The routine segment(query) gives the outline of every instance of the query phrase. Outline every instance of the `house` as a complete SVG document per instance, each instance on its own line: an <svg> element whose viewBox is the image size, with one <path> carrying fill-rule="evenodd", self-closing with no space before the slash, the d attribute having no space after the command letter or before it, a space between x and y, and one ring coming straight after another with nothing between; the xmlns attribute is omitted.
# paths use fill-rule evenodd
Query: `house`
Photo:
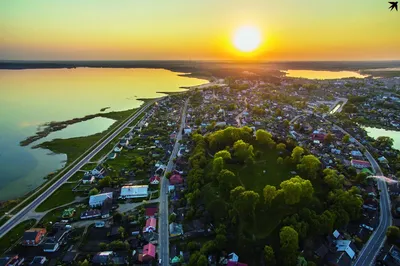
<svg viewBox="0 0 400 266"><path fill-rule="evenodd" d="M352 247L352 242L349 240L336 240L335 243L337 250L337 252L344 252L352 259L354 258L355 254L355 252Z"/></svg>
<svg viewBox="0 0 400 266"><path fill-rule="evenodd" d="M111 192L107 193L104 193L90 196L89 201L89 206L93 208L102 206L104 201L108 198L112 199L113 195L113 193Z"/></svg>
<svg viewBox="0 0 400 266"><path fill-rule="evenodd" d="M232 254L231 252L228 256L228 261L238 262L239 260L239 259L238 255L232 252Z"/></svg>
<svg viewBox="0 0 400 266"><path fill-rule="evenodd" d="M120 199L139 198L147 197L148 195L148 185L136 185L132 186L123 186L121 189Z"/></svg>
<svg viewBox="0 0 400 266"><path fill-rule="evenodd" d="M3 266L18 266L23 264L24 262L24 258L21 258L17 255L13 256L9 256L0 258L0 265Z"/></svg>
<svg viewBox="0 0 400 266"><path fill-rule="evenodd" d="M92 259L92 264L95 265L109 265L113 263L111 263L113 256L114 258L114 252L112 251L104 251L96 254Z"/></svg>
<svg viewBox="0 0 400 266"><path fill-rule="evenodd" d="M143 262L147 262L152 260L155 259L156 251L156 249L154 245L150 243L143 247L143 252L141 257L141 261Z"/></svg>
<svg viewBox="0 0 400 266"><path fill-rule="evenodd" d="M157 221L155 218L151 217L146 220L146 224L144 228L143 227L143 232L152 232L156 231Z"/></svg>
<svg viewBox="0 0 400 266"><path fill-rule="evenodd" d="M121 146L117 146L113 149L114 153L120 153L122 151L123 147Z"/></svg>
<svg viewBox="0 0 400 266"><path fill-rule="evenodd" d="M351 162L351 166L355 167L356 168L362 169L363 168L367 168L371 167L371 165L368 161L358 160L352 159Z"/></svg>
<svg viewBox="0 0 400 266"><path fill-rule="evenodd" d="M129 140L124 138L125 139L121 139L119 142L119 145L124 146L122 147L126 147L129 143Z"/></svg>
<svg viewBox="0 0 400 266"><path fill-rule="evenodd" d="M228 260L227 266L247 266L247 264L239 262L229 261Z"/></svg>
<svg viewBox="0 0 400 266"><path fill-rule="evenodd" d="M356 150L354 150L350 152L351 156L356 157L363 157L363 155L360 151Z"/></svg>
<svg viewBox="0 0 400 266"><path fill-rule="evenodd" d="M88 219L97 218L101 216L101 211L97 209L92 209L94 210L88 210L81 213L80 218L83 219Z"/></svg>
<svg viewBox="0 0 400 266"><path fill-rule="evenodd" d="M99 165L91 171L91 174L95 176L96 177L102 177L104 175L105 171L104 167L103 167L100 165Z"/></svg>
<svg viewBox="0 0 400 266"><path fill-rule="evenodd" d="M318 249L314 252L316 256L322 259L325 257L329 250L328 249L323 243Z"/></svg>
<svg viewBox="0 0 400 266"><path fill-rule="evenodd" d="M94 182L95 181L95 177L92 175L84 175L82 179L82 183L85 184L90 184Z"/></svg>
<svg viewBox="0 0 400 266"><path fill-rule="evenodd" d="M384 163L385 164L386 163L387 165L388 161L384 156L382 156L378 158L378 160L380 163Z"/></svg>
<svg viewBox="0 0 400 266"><path fill-rule="evenodd" d="M101 228L105 226L105 222L103 221L96 221L95 224L96 229L97 228Z"/></svg>
<svg viewBox="0 0 400 266"><path fill-rule="evenodd" d="M61 223L57 223L53 225L53 230L49 233L44 241L43 247L43 251L46 252L54 252L58 250L65 236L70 232L70 228L66 227L64 223L60 224Z"/></svg>
<svg viewBox="0 0 400 266"><path fill-rule="evenodd" d="M184 127L184 134L188 135L192 133L192 129L190 127L186 127L185 129Z"/></svg>
<svg viewBox="0 0 400 266"><path fill-rule="evenodd" d="M106 218L110 217L110 212L112 208L113 202L114 201L110 198L106 198L102 205L101 210L101 218Z"/></svg>
<svg viewBox="0 0 400 266"><path fill-rule="evenodd" d="M149 207L145 209L145 215L147 218L154 217L158 212L158 208L156 207Z"/></svg>
<svg viewBox="0 0 400 266"><path fill-rule="evenodd" d="M33 228L24 232L21 244L25 246L36 246L40 244L44 237L46 233L46 229L44 228Z"/></svg>
<svg viewBox="0 0 400 266"><path fill-rule="evenodd" d="M183 179L180 174L175 174L171 176L169 180L170 184L174 185L183 183Z"/></svg>
<svg viewBox="0 0 400 266"><path fill-rule="evenodd" d="M47 258L43 256L35 256L29 265L34 266L44 265L47 260Z"/></svg>
<svg viewBox="0 0 400 266"><path fill-rule="evenodd" d="M112 160L116 158L117 157L117 153L113 152L108 155L108 159Z"/></svg>
<svg viewBox="0 0 400 266"><path fill-rule="evenodd" d="M324 140L326 135L322 133L313 133L312 136L312 140L314 141L318 140L316 141L323 142Z"/></svg>
<svg viewBox="0 0 400 266"><path fill-rule="evenodd" d="M159 184L160 182L160 177L156 175L152 177L151 177L149 181L150 184L155 185Z"/></svg>
<svg viewBox="0 0 400 266"><path fill-rule="evenodd" d="M400 194L400 183L392 183L394 184L389 184L389 191L390 195L395 196L399 196Z"/></svg>
<svg viewBox="0 0 400 266"><path fill-rule="evenodd" d="M181 224L176 223L172 223L169 225L169 229L170 237L172 237L182 235L183 235L183 228Z"/></svg>

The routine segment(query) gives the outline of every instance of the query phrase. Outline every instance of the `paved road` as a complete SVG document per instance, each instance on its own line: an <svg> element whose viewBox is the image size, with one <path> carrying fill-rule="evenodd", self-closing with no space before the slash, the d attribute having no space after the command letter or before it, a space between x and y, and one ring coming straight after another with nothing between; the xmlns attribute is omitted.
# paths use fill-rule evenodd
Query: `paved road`
<svg viewBox="0 0 400 266"><path fill-rule="evenodd" d="M58 188L64 183L73 175L84 165L88 162L112 140L121 132L133 122L145 109L157 100L153 100L146 104L139 110L128 120L96 147L87 155L45 191L29 204L15 215L10 218L0 229L0 238L5 234L22 220L25 215L31 211L33 211L47 198Z"/></svg>
<svg viewBox="0 0 400 266"><path fill-rule="evenodd" d="M380 191L380 218L378 227L375 230L368 241L358 255L356 260L353 266L363 266L375 264L375 259L385 241L386 237L386 231L388 227L392 225L392 217L391 213L390 200L387 188L386 182L378 178L377 182L378 188ZM379 165L373 157L365 147L359 141L355 140L356 144L365 149L365 155L375 171L375 175L379 176L383 176L382 170ZM334 125L344 133L351 135L339 126Z"/></svg>
<svg viewBox="0 0 400 266"><path fill-rule="evenodd" d="M159 216L159 251L158 256L162 261L162 265L169 265L169 241L168 210L168 189L169 183L168 179L163 176L161 183L160 205ZM173 159L176 158L180 146L179 142L182 138L182 131L185 125L186 115L186 111L189 99L187 99L183 108L182 113L180 128L177 134L176 141L168 163L165 173L173 171L174 165Z"/></svg>

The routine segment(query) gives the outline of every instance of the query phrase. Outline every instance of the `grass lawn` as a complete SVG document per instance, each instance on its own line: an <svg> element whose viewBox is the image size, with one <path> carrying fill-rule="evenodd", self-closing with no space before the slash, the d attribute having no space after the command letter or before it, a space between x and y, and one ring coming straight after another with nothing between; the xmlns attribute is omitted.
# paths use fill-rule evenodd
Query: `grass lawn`
<svg viewBox="0 0 400 266"><path fill-rule="evenodd" d="M253 190L257 192L261 193L263 188L267 185L273 185L278 187L281 182L290 178L291 176L290 172L296 170L296 168L291 166L277 164L278 152L275 150L269 150L264 152L260 158L255 159L256 163L253 165L248 167L243 165L233 164L228 164L227 167L230 170L239 178L239 182L248 190ZM267 171L264 173L263 171Z"/></svg>
<svg viewBox="0 0 400 266"><path fill-rule="evenodd" d="M74 183L66 183L68 184L64 184L59 188L43 202L37 207L35 211L40 212L42 212L55 207L74 201L76 196L80 196L76 193L72 192L72 189L77 185Z"/></svg>
<svg viewBox="0 0 400 266"><path fill-rule="evenodd" d="M112 150L117 143L119 143L121 137L125 136L131 129L127 128L126 128L115 138L109 143L93 157L91 161L97 161L101 159Z"/></svg>
<svg viewBox="0 0 400 266"><path fill-rule="evenodd" d="M53 222L53 223L61 218L64 210L70 208L75 208L76 212L73 218L79 219L81 212L85 210L87 206L85 204L79 203L81 204L71 204L71 205L55 209L48 213L40 220L38 224L43 225L45 225L49 223L49 222Z"/></svg>
<svg viewBox="0 0 400 266"><path fill-rule="evenodd" d="M36 220L32 219L23 222L19 224L12 229L5 235L0 239L0 253L2 254L12 245L20 238L21 238L25 230L30 229L36 222Z"/></svg>

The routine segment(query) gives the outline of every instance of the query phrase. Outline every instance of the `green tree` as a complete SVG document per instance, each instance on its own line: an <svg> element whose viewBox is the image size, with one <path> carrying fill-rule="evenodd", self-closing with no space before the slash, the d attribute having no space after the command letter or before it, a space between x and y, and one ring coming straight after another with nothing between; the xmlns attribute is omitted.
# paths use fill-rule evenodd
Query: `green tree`
<svg viewBox="0 0 400 266"><path fill-rule="evenodd" d="M247 143L246 144L243 140L239 140L235 142L233 147L234 151L234 154L237 159L243 162L244 162L250 157L254 157L253 148L253 146Z"/></svg>
<svg viewBox="0 0 400 266"><path fill-rule="evenodd" d="M278 157L276 162L278 165L282 165L284 163L284 159L282 157Z"/></svg>
<svg viewBox="0 0 400 266"><path fill-rule="evenodd" d="M105 251L107 248L107 244L103 242L101 242L100 244L99 242L99 247L101 251Z"/></svg>
<svg viewBox="0 0 400 266"><path fill-rule="evenodd" d="M332 189L338 189L342 188L344 181L344 177L343 175L339 175L336 170L330 169L326 169L323 171L324 177L324 182Z"/></svg>
<svg viewBox="0 0 400 266"><path fill-rule="evenodd" d="M321 163L319 159L313 155L306 155L300 160L300 164L297 165L298 170L299 170L305 173L309 178L310 179L315 179L319 170L321 169Z"/></svg>
<svg viewBox="0 0 400 266"><path fill-rule="evenodd" d="M169 222L171 223L176 221L176 214L175 213L171 213L169 216Z"/></svg>
<svg viewBox="0 0 400 266"><path fill-rule="evenodd" d="M280 185L284 194L285 202L287 204L291 205L296 204L300 202L302 198L311 198L314 191L313 187L310 181L309 180L305 180L298 176L296 176L288 180L283 181Z"/></svg>
<svg viewBox="0 0 400 266"><path fill-rule="evenodd" d="M330 144L335 140L335 136L333 134L329 133L324 137L324 141L326 144Z"/></svg>
<svg viewBox="0 0 400 266"><path fill-rule="evenodd" d="M197 261L197 264L195 265L202 266L206 266L208 265L208 261L206 256L204 255L200 255Z"/></svg>
<svg viewBox="0 0 400 266"><path fill-rule="evenodd" d="M344 143L349 143L350 141L350 135L347 134L343 136L342 141Z"/></svg>
<svg viewBox="0 0 400 266"><path fill-rule="evenodd" d="M110 187L112 182L112 180L110 176L107 176L102 179L100 179L99 184L99 186L103 188L106 187Z"/></svg>
<svg viewBox="0 0 400 266"><path fill-rule="evenodd" d="M272 134L264 130L260 129L256 131L256 139L259 144L271 148L275 147L275 142L272 138Z"/></svg>
<svg viewBox="0 0 400 266"><path fill-rule="evenodd" d="M225 160L229 160L231 159L231 155L229 151L225 150L220 150L222 151L218 151L214 156L214 160L216 158L222 157L221 158Z"/></svg>
<svg viewBox="0 0 400 266"><path fill-rule="evenodd" d="M198 250L199 246L198 242L192 241L190 241L187 245L188 250L191 252Z"/></svg>
<svg viewBox="0 0 400 266"><path fill-rule="evenodd" d="M348 214L350 220L354 220L358 218L359 218L362 204L363 204L363 200L358 196L357 196L359 192L356 187L352 187L350 190L346 191L339 189L329 192L328 198L332 205L332 208L337 210L341 209L345 210Z"/></svg>
<svg viewBox="0 0 400 266"><path fill-rule="evenodd" d="M266 265L271 266L277 265L276 264L276 263L274 251L272 247L268 245L267 244L264 248L264 256Z"/></svg>
<svg viewBox="0 0 400 266"><path fill-rule="evenodd" d="M375 139L374 146L379 147L377 148L383 149L387 147L389 147L389 148L393 146L394 140L391 138L387 136L381 136Z"/></svg>
<svg viewBox="0 0 400 266"><path fill-rule="evenodd" d="M121 213L117 212L113 215L114 224L115 223L119 223L121 222L123 217Z"/></svg>
<svg viewBox="0 0 400 266"><path fill-rule="evenodd" d="M286 226L281 229L279 236L280 236L281 251L282 253L283 261L284 265L296 265L297 261L298 247L299 249L298 240L298 234L292 227Z"/></svg>
<svg viewBox="0 0 400 266"><path fill-rule="evenodd" d="M277 150L282 152L286 150L286 144L282 143L280 143L276 145L276 148Z"/></svg>
<svg viewBox="0 0 400 266"><path fill-rule="evenodd" d="M300 162L301 158L304 153L304 149L302 147L296 146L293 150L291 156L292 161L295 163L296 163Z"/></svg>
<svg viewBox="0 0 400 266"><path fill-rule="evenodd" d="M335 214L328 210L325 210L319 217L319 219L320 227L316 229L321 233L319 234L329 234L333 232L333 228L336 218Z"/></svg>
<svg viewBox="0 0 400 266"><path fill-rule="evenodd" d="M118 233L119 233L121 238L123 239L125 236L125 228L121 226L118 228Z"/></svg>
<svg viewBox="0 0 400 266"><path fill-rule="evenodd" d="M143 167L145 163L144 162L143 158L141 156L137 156L135 159L135 166L141 168Z"/></svg>
<svg viewBox="0 0 400 266"><path fill-rule="evenodd" d="M166 178L168 179L172 176L172 172L166 172L165 175Z"/></svg>
<svg viewBox="0 0 400 266"><path fill-rule="evenodd" d="M213 173L216 175L218 175L224 167L224 161L222 157L218 157L213 159Z"/></svg>
<svg viewBox="0 0 400 266"><path fill-rule="evenodd" d="M399 227L395 226L390 226L387 228L386 235L387 237L389 242L391 243L395 243L396 241L400 239L400 231Z"/></svg>
<svg viewBox="0 0 400 266"><path fill-rule="evenodd" d="M94 188L89 191L89 196L91 196L99 194L99 193L98 189Z"/></svg>
<svg viewBox="0 0 400 266"><path fill-rule="evenodd" d="M274 200L278 193L275 186L267 185L266 185L263 190L264 202L269 206L270 206L273 200Z"/></svg>
<svg viewBox="0 0 400 266"><path fill-rule="evenodd" d="M86 258L84 261L79 263L80 266L89 266L90 265L88 260Z"/></svg>

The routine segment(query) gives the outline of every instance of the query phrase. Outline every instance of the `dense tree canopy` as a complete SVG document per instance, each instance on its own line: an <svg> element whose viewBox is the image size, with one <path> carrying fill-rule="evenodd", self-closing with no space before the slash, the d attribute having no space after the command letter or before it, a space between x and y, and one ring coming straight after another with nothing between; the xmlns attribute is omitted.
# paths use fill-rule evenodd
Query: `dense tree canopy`
<svg viewBox="0 0 400 266"><path fill-rule="evenodd" d="M341 209L345 210L349 215L349 218L352 220L359 218L361 207L363 203L363 202L361 198L357 196L358 192L356 187L353 187L353 188L347 191L339 190L341 189L335 190L330 192L328 197L332 204L334 209L338 210Z"/></svg>
<svg viewBox="0 0 400 266"><path fill-rule="evenodd" d="M314 190L312 185L310 181L309 180L305 180L298 176L297 176L287 180L283 181L280 185L281 188L284 194L285 202L287 204L292 205L300 202L302 198L308 198L312 197Z"/></svg>
<svg viewBox="0 0 400 266"><path fill-rule="evenodd" d="M389 147L389 148L393 146L394 140L392 138L385 136L381 136L375 139L374 146L379 147L377 148L383 149L387 147Z"/></svg>
<svg viewBox="0 0 400 266"><path fill-rule="evenodd" d="M269 206L270 206L272 202L275 198L277 196L278 192L275 186L267 185L266 185L263 190L264 202Z"/></svg>
<svg viewBox="0 0 400 266"><path fill-rule="evenodd" d="M307 155L303 157L302 157L300 161L300 164L297 165L298 170L299 170L306 174L309 179L315 179L319 170L321 169L321 163L319 159L313 155Z"/></svg>
<svg viewBox="0 0 400 266"><path fill-rule="evenodd" d="M344 176L343 175L339 175L336 170L330 169L326 169L323 171L324 177L324 182L332 189L338 189L342 188L344 180Z"/></svg>
<svg viewBox="0 0 400 266"><path fill-rule="evenodd" d="M218 151L223 149L227 146L231 146L234 143L239 140L243 140L245 142L249 142L252 138L252 129L248 127L237 128L235 127L228 127L222 130L219 130L211 134L207 137L208 143L209 141L209 146L212 151Z"/></svg>
<svg viewBox="0 0 400 266"><path fill-rule="evenodd" d="M304 153L304 149L302 147L296 146L293 150L291 156L293 162L296 163L300 162L301 158Z"/></svg>
<svg viewBox="0 0 400 266"><path fill-rule="evenodd" d="M280 143L276 145L276 149L279 151L285 151L286 149L286 144L282 143Z"/></svg>
<svg viewBox="0 0 400 266"><path fill-rule="evenodd" d="M264 248L264 256L266 265L271 266L277 265L276 264L276 263L274 251L272 247L268 245L267 244Z"/></svg>
<svg viewBox="0 0 400 266"><path fill-rule="evenodd" d="M254 158L254 150L253 146L247 143L242 140L238 140L233 144L234 155L238 160L242 162L246 162L250 157L250 159Z"/></svg>
<svg viewBox="0 0 400 266"><path fill-rule="evenodd" d="M218 158L220 157L224 159L225 160L229 160L231 159L231 155L229 151L225 150L220 150L222 151L218 151L214 156L214 158Z"/></svg>
<svg viewBox="0 0 400 266"><path fill-rule="evenodd" d="M260 129L256 131L256 139L257 141L260 145L272 148L275 146L275 142L272 138L272 134L264 130Z"/></svg>
<svg viewBox="0 0 400 266"><path fill-rule="evenodd" d="M298 241L298 234L293 228L289 226L286 226L281 229L279 236L280 236L280 240L282 256L284 265L296 265L297 259L298 250L299 246Z"/></svg>

